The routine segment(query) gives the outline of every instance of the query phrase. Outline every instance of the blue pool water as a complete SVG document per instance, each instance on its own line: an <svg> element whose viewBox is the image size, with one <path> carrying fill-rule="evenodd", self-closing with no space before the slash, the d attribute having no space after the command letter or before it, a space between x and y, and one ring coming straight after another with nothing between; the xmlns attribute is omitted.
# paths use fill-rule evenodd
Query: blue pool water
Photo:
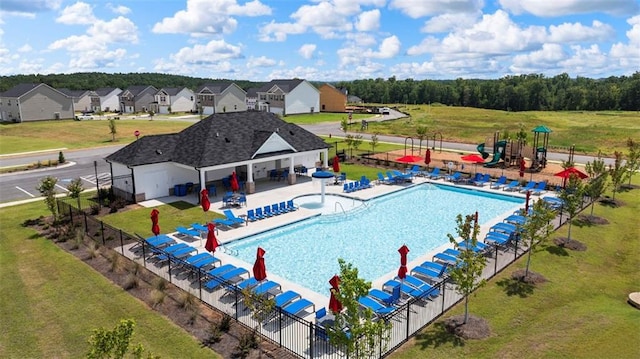
<svg viewBox="0 0 640 359"><path fill-rule="evenodd" d="M254 262L258 245L266 250L265 260L268 273L273 273L321 294L328 295L328 280L339 271L337 259L341 257L358 269L360 277L370 281L398 268L399 264L398 248L405 244L410 248L409 261L425 254L448 242L447 233L456 236L456 215L478 212L480 225L524 203L524 199L453 187L422 184L368 201L364 205L345 213L318 216L231 243L230 247L238 251L238 257L250 264Z"/></svg>

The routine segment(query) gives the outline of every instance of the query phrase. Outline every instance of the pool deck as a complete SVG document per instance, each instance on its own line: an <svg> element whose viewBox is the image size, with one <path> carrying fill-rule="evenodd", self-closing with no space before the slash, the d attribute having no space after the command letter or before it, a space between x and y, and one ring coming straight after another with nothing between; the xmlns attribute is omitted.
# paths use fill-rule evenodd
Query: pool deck
<svg viewBox="0 0 640 359"><path fill-rule="evenodd" d="M253 222L248 222L238 228L228 229L219 228L217 237L223 249L214 253L224 264L229 263L251 270L254 263L247 263L224 251L224 246L232 241L312 217L317 216L321 211L302 207L295 211ZM284 182L261 182L256 184L257 192L247 195L247 206L232 208L233 213L237 216L246 214L247 210L291 199L303 195L320 194L321 187L319 182L307 176L299 176L296 184L288 185ZM430 180L423 177L414 177L413 182L404 184L380 184L372 180L372 188L357 191L350 193L343 193L343 185L326 185L325 194L338 194L349 197L365 200L400 190L406 187L427 182L460 187L467 187L482 191L504 194L525 198L525 194L493 189L488 185L481 187L469 185L453 184L442 179ZM314 303L317 309L328 306L329 298L329 284L327 284L327 293L317 293L269 272L268 254L267 252L266 263L268 278L281 284L282 291L293 290ZM179 201L185 201L197 203L198 197L194 194L184 197L167 197L139 203L146 207L153 207L163 204ZM425 254L408 263L407 268L412 268L428 260L432 260L433 255L453 245L446 243L433 251ZM479 238L484 238L490 227L499 222L514 211L510 211L482 225ZM211 198L211 211L220 213L227 208L223 206L221 195ZM396 276L395 270L371 282L373 288L380 288L384 282ZM188 242L190 245L196 247L200 253L205 252L204 240ZM536 200L539 196L531 196L531 200ZM523 206L514 205L514 210Z"/></svg>

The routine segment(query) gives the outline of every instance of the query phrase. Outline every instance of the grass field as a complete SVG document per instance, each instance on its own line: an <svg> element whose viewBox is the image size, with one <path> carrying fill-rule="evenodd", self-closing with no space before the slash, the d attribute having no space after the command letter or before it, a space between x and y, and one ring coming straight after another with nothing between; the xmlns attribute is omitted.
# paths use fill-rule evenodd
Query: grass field
<svg viewBox="0 0 640 359"><path fill-rule="evenodd" d="M493 279L470 299L470 313L488 320L493 335L485 340L459 340L446 333L439 321L430 326L392 355L394 359L423 358L460 358L464 357L485 358L640 358L640 311L625 302L629 293L640 290L640 240L640 229L637 225L637 214L640 210L640 188L615 196L626 202L626 206L615 208L596 205L595 214L609 220L610 224L601 226L572 226L572 238L584 242L588 248L585 252L564 251L554 246L534 254L530 269L545 276L549 281L521 295L506 294L510 282L507 277L515 270L526 266L526 256ZM458 305L444 317L464 313L462 305ZM550 237L566 236L566 225ZM640 177L635 175L635 184L639 183Z"/></svg>
<svg viewBox="0 0 640 359"><path fill-rule="evenodd" d="M168 319L158 314L82 262L62 250L50 241L39 236L34 230L20 226L27 219L32 219L48 213L43 202L39 201L21 206L0 209L0 277L3 281L0 296L0 358L83 358L88 348L86 341L92 330L101 327L112 329L122 318L133 318L137 323L132 343L140 343L151 352L164 358L210 358L214 355L210 350L201 348L199 342Z"/></svg>

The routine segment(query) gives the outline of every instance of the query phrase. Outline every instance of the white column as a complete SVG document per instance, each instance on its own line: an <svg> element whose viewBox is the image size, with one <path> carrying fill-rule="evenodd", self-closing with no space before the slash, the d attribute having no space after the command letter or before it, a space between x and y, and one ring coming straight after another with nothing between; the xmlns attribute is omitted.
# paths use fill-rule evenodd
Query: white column
<svg viewBox="0 0 640 359"><path fill-rule="evenodd" d="M328 149L324 149L323 152L323 167L326 168L328 167Z"/></svg>
<svg viewBox="0 0 640 359"><path fill-rule="evenodd" d="M200 183L201 187L199 193L204 189L206 188L205 177L206 171L199 169L198 172L199 170Z"/></svg>

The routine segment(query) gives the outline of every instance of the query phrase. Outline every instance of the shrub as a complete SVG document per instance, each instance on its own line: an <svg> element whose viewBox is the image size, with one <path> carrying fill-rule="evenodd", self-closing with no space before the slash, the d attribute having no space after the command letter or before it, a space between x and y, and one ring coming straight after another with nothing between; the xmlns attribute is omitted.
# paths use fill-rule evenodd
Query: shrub
<svg viewBox="0 0 640 359"><path fill-rule="evenodd" d="M63 164L67 161L66 160L64 156L62 151L60 151L58 157L58 162L59 164Z"/></svg>
<svg viewBox="0 0 640 359"><path fill-rule="evenodd" d="M101 205L98 203L92 203L90 207L90 214L93 215L97 215L99 214L101 209Z"/></svg>
<svg viewBox="0 0 640 359"><path fill-rule="evenodd" d="M110 269L109 267L110 272L120 272L123 268L124 264L121 256L115 251L111 251L109 254L108 260L110 261Z"/></svg>
<svg viewBox="0 0 640 359"><path fill-rule="evenodd" d="M89 243L87 254L88 254L88 258L91 259L97 258L100 254L99 246L94 242L93 241Z"/></svg>
<svg viewBox="0 0 640 359"><path fill-rule="evenodd" d="M208 331L208 337L203 342L204 345L207 346L217 343L221 340L222 334L222 332L219 326L214 323L212 323Z"/></svg>
<svg viewBox="0 0 640 359"><path fill-rule="evenodd" d="M235 350L235 356L239 358L246 358L250 353L252 349L258 348L257 336L254 330L249 333L247 333L241 336L239 340L239 343Z"/></svg>
<svg viewBox="0 0 640 359"><path fill-rule="evenodd" d="M123 289L128 290L139 287L140 281L136 274L131 273L129 274L128 274L123 285Z"/></svg>
<svg viewBox="0 0 640 359"><path fill-rule="evenodd" d="M225 332L229 332L230 328L231 328L232 318L231 316L225 313L222 318L218 326L221 331L227 333Z"/></svg>
<svg viewBox="0 0 640 359"><path fill-rule="evenodd" d="M183 309L190 311L195 309L198 305L198 298L189 292L181 291L178 297L178 302Z"/></svg>
<svg viewBox="0 0 640 359"><path fill-rule="evenodd" d="M156 290L154 290L151 295L152 305L154 308L158 306L163 304L167 296L167 294L162 291Z"/></svg>
<svg viewBox="0 0 640 359"><path fill-rule="evenodd" d="M156 277L153 281L152 285L155 290L162 292L167 289L168 285L168 281L165 279L161 277Z"/></svg>

